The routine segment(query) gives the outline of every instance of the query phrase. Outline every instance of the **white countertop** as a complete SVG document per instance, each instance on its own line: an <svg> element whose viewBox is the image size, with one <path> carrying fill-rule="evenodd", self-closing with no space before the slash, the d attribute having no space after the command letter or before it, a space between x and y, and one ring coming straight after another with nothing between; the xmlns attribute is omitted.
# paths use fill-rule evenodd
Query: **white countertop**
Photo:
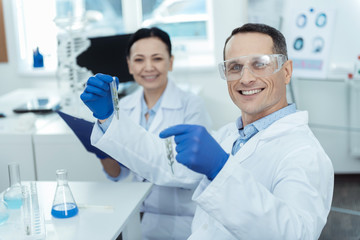
<svg viewBox="0 0 360 240"><path fill-rule="evenodd" d="M40 205L43 210L45 220L46 236L46 240L68 240L72 239L80 240L84 239L99 240L115 239L118 235L129 227L133 232L128 231L123 235L123 239L138 239L140 230L139 208L141 204L150 191L152 183L124 182L68 182L75 200L78 205L79 213L74 217L66 219L58 219L51 216L51 209L56 187L56 182L43 182L39 181L37 185ZM7 222L0 226L0 240L30 239L32 238L24 238L22 224L20 220L21 210L11 210L12 214ZM137 226L129 226L130 223Z"/></svg>

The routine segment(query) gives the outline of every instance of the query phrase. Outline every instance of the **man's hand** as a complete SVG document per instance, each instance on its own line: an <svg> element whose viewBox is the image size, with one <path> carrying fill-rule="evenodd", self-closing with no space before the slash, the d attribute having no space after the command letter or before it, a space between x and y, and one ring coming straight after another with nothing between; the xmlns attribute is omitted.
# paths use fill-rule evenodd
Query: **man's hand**
<svg viewBox="0 0 360 240"><path fill-rule="evenodd" d="M208 132L203 126L193 125L177 125L164 130L160 134L160 138L166 138L171 136L175 136L176 149L177 153L176 158L178 162L199 173L205 174L210 180L213 180L226 162L229 156Z"/></svg>
<svg viewBox="0 0 360 240"><path fill-rule="evenodd" d="M88 79L87 84L84 91L80 96L81 99L93 113L94 117L101 120L106 119L114 112L113 106L109 84L113 81L113 77L108 75L98 73L94 76L93 76ZM116 79L117 83L118 81L117 77Z"/></svg>

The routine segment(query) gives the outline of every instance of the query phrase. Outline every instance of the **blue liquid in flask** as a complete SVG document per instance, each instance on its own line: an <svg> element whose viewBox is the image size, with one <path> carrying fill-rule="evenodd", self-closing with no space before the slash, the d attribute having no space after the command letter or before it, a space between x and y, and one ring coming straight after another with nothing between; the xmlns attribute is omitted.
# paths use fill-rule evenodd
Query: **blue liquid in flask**
<svg viewBox="0 0 360 240"><path fill-rule="evenodd" d="M6 197L5 195L4 200L7 204L9 209L19 209L22 205L22 198L20 197Z"/></svg>
<svg viewBox="0 0 360 240"><path fill-rule="evenodd" d="M21 186L20 173L19 164L15 162L13 162L8 164L9 178L10 187L6 189L4 193L3 198L6 203L8 208L11 209L19 209L22 205L22 195Z"/></svg>
<svg viewBox="0 0 360 240"><path fill-rule="evenodd" d="M52 216L53 216L57 218L69 218L74 216L77 215L78 211L78 208L76 204L74 203L61 203L63 204L58 204L53 206L51 212Z"/></svg>

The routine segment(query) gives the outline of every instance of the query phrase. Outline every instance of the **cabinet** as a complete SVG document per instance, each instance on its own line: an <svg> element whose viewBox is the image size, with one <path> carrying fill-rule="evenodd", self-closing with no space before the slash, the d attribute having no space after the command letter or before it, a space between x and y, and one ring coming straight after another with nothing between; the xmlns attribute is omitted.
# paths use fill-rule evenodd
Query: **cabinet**
<svg viewBox="0 0 360 240"><path fill-rule="evenodd" d="M309 111L309 125L310 127L332 161L334 167L335 173L344 174L353 174L360 173L360 153L359 148L360 144L360 113L359 109L360 99L360 81L356 79L349 81L342 79L293 79L295 84L294 88L297 92L295 95L298 109Z"/></svg>

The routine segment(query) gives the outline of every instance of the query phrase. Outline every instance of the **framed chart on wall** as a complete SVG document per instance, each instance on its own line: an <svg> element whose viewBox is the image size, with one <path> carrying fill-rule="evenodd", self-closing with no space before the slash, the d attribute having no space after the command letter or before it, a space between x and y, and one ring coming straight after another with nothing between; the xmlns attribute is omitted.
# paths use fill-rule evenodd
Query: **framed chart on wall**
<svg viewBox="0 0 360 240"><path fill-rule="evenodd" d="M2 0L0 0L0 63L6 62L8 61L6 44L5 27L4 18L4 14Z"/></svg>

